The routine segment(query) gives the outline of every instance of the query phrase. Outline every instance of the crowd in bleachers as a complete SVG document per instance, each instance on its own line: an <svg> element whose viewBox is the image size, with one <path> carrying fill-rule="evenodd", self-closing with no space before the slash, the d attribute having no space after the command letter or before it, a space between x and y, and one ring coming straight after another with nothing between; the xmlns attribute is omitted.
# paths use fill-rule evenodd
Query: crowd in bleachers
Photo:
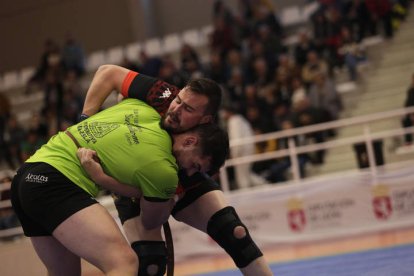
<svg viewBox="0 0 414 276"><path fill-rule="evenodd" d="M350 80L358 81L358 63L366 61L366 51L360 42L366 37L381 34L387 38L391 38L400 21L404 19L410 0L354 0L350 1L320 0L318 10L312 15L308 30L298 30L298 42L290 46L282 43L287 35L270 0L240 0L236 11L229 8L224 1L215 1L212 16L213 29L209 41L209 58L203 59L197 49L189 44L184 44L180 50L178 64L170 55L152 56L140 49L139 60L124 59L120 65L145 74L157 77L181 87L192 77L208 77L218 82L224 89L224 107L244 117L255 134L265 133L324 122L339 118L342 107L341 97L335 87L335 69L344 68L348 70ZM55 133L76 122L82 107L84 92L79 82L85 73L85 57L82 45L69 35L61 47L52 39L47 40L36 71L27 84L26 94L40 88L44 94L44 103L40 113L34 113L28 125L20 126L7 98L1 94L0 125L0 148L2 161L14 170L29 156ZM289 159L255 163L252 169L266 181L276 182L285 180L285 172L290 165ZM317 132L307 136L295 138L298 144L322 142L335 133ZM302 176L306 173L305 167L307 163L320 164L324 162L324 152L320 151L313 155L300 157L301 172ZM256 152L262 152L286 147L286 141L274 141L256 146ZM225 126L227 120L221 119Z"/></svg>

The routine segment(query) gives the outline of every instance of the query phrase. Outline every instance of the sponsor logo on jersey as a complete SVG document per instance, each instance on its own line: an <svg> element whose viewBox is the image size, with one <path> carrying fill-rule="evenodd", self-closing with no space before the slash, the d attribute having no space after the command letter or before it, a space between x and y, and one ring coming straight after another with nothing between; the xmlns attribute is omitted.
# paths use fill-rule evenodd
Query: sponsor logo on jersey
<svg viewBox="0 0 414 276"><path fill-rule="evenodd" d="M29 173L26 177L25 180L26 182L43 183L49 182L48 181L48 177L41 175L37 175Z"/></svg>

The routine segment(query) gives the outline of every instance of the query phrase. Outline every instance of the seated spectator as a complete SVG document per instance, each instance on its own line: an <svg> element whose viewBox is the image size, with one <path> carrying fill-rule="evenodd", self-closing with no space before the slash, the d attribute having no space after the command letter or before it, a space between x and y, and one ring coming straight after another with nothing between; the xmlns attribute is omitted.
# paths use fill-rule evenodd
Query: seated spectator
<svg viewBox="0 0 414 276"><path fill-rule="evenodd" d="M157 56L149 57L145 50L141 50L140 53L139 64L138 69L139 67L139 72L146 75L154 77L158 77L159 71L162 65L162 61L160 57Z"/></svg>
<svg viewBox="0 0 414 276"><path fill-rule="evenodd" d="M1 162L3 156L5 156L6 161L8 162L10 167L12 168L12 164L10 164L6 155L7 153L7 144L5 140L5 133L8 119L10 115L11 106L8 97L0 93L0 160Z"/></svg>
<svg viewBox="0 0 414 276"><path fill-rule="evenodd" d="M254 135L252 127L248 121L240 114L236 110L230 106L226 106L221 109L221 114L224 121L226 125L230 141L236 139L247 137L250 137ZM266 181L252 171L252 163L247 163L236 165L234 167L235 178L234 179L233 188L241 189L259 185L264 184ZM253 143L248 143L242 145L231 147L230 152L230 158L236 158L255 154L255 147Z"/></svg>
<svg viewBox="0 0 414 276"><path fill-rule="evenodd" d="M411 82L410 86L407 90L406 94L405 107L410 107L414 106L414 74L412 74L411 78ZM412 114L408 114L403 118L402 123L402 127L406 128L414 126L414 114L410 113ZM409 133L404 136L404 141L406 145L411 145L413 140L413 134Z"/></svg>
<svg viewBox="0 0 414 276"><path fill-rule="evenodd" d="M321 73L327 75L328 75L328 64L322 59L321 59L316 51L310 51L308 54L307 58L307 62L305 64L302 69L302 79L306 88L309 89L309 88L312 84L314 81L317 74Z"/></svg>
<svg viewBox="0 0 414 276"><path fill-rule="evenodd" d="M311 86L309 92L309 98L311 106L315 108L323 110L327 119L327 121L336 120L339 118L339 113L342 109L342 101L340 96L336 89L335 83L330 79L329 79L327 75L323 73L319 73L315 75L314 83Z"/></svg>
<svg viewBox="0 0 414 276"><path fill-rule="evenodd" d="M23 162L25 161L32 155L44 144L45 144L46 140L41 138L36 130L29 130L27 134L25 139L21 145L21 158Z"/></svg>
<svg viewBox="0 0 414 276"><path fill-rule="evenodd" d="M20 223L12 207L10 206L11 207L0 208L0 230L3 230L16 227L20 225ZM0 201L3 202L9 200L10 200L11 192L10 190L12 178L9 176L3 176L0 180L0 185L5 185L1 191L0 189Z"/></svg>
<svg viewBox="0 0 414 276"><path fill-rule="evenodd" d="M6 147L4 154L8 162L11 169L15 169L23 163L23 161L21 158L21 151L20 147L24 140L26 135L24 128L18 123L16 116L12 115L9 118L7 122L6 129L4 135L4 140Z"/></svg>
<svg viewBox="0 0 414 276"><path fill-rule="evenodd" d="M315 124L326 122L325 112L319 108L312 106L308 97L306 97L296 103L292 112L292 122L295 127L300 127L309 126ZM297 138L302 140L298 143L302 145L312 143L321 143L326 140L327 134L325 131L317 131L315 132L309 133L305 136ZM321 164L324 162L325 150L320 150L309 156L310 159L313 164Z"/></svg>
<svg viewBox="0 0 414 276"><path fill-rule="evenodd" d="M268 169L264 174L266 180L272 183L283 182L287 180L287 173L292 164L291 160L292 159L288 156L273 161L270 165ZM299 174L301 178L305 177L305 167L309 159L307 154L298 154L297 158L299 169ZM281 126L281 130L286 130L295 128L293 121L287 119L282 122ZM288 138L284 138L277 141L277 149L279 150L288 148ZM296 136L294 139L296 146L305 145L300 143L304 140Z"/></svg>
<svg viewBox="0 0 414 276"><path fill-rule="evenodd" d="M34 74L29 80L28 86L29 84L29 86L34 84L43 85L44 82L46 78L48 72L50 68L51 64L53 64L56 59L56 57L60 57L60 50L58 44L56 44L54 40L48 38L45 42L44 47L44 51L41 56L40 59L39 65L38 65Z"/></svg>
<svg viewBox="0 0 414 276"><path fill-rule="evenodd" d="M310 51L316 51L316 47L314 43L309 37L309 36L306 31L300 31L298 35L298 42L294 47L294 51L293 55L295 59L296 65L298 65L301 69L302 65L303 67L307 61L307 56Z"/></svg>
<svg viewBox="0 0 414 276"><path fill-rule="evenodd" d="M78 41L76 41L72 34L68 33L66 36L66 40L62 50L62 57L64 66L67 71L72 70L76 73L78 77L82 76L85 72L85 57L83 48Z"/></svg>
<svg viewBox="0 0 414 276"><path fill-rule="evenodd" d="M366 61L366 56L364 48L362 44L356 42L353 38L348 28L345 27L341 29L342 41L341 45L338 50L338 54L342 57L345 64L348 70L350 80L355 81L357 80L357 68L359 64Z"/></svg>

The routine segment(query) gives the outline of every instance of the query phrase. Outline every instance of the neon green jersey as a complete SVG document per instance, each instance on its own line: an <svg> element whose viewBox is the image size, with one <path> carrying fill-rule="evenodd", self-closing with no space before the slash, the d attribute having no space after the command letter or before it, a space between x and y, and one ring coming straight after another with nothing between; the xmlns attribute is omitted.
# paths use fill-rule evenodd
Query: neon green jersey
<svg viewBox="0 0 414 276"><path fill-rule="evenodd" d="M134 99L126 99L118 104L98 113L68 129L82 147L89 148L96 151L105 172L119 181L139 188L145 197L167 199L172 197L178 184L177 167L176 161L172 153L172 142L168 133L160 127L160 115L151 107L142 101ZM76 154L77 148L75 144L65 132L60 132L54 136L26 162L44 162L53 166L77 185L93 196L97 195L99 188L88 176L81 166Z"/></svg>

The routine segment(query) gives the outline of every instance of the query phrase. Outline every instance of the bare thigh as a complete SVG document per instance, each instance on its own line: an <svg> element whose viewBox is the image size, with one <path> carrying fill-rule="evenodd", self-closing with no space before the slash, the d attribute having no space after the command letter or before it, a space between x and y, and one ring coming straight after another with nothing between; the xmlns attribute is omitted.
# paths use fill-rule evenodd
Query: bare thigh
<svg viewBox="0 0 414 276"><path fill-rule="evenodd" d="M222 209L228 206L227 202L222 191L218 190L214 190L207 193L203 195L195 201L185 208L176 213L175 216L176 219L206 233L207 231L207 225L209 220L213 214Z"/></svg>
<svg viewBox="0 0 414 276"><path fill-rule="evenodd" d="M123 262L129 262L134 254L128 243L124 237L115 221L105 208L99 204L94 204L78 212L71 216L58 226L53 233L53 237L57 239L63 246L78 256L93 264L104 271L110 270Z"/></svg>
<svg viewBox="0 0 414 276"><path fill-rule="evenodd" d="M53 276L54 275L69 276L80 275L81 271L80 258L71 252L66 248L57 240L53 237L49 236L44 236L40 237L32 237L31 240L35 250L38 255L47 268L49 275Z"/></svg>

